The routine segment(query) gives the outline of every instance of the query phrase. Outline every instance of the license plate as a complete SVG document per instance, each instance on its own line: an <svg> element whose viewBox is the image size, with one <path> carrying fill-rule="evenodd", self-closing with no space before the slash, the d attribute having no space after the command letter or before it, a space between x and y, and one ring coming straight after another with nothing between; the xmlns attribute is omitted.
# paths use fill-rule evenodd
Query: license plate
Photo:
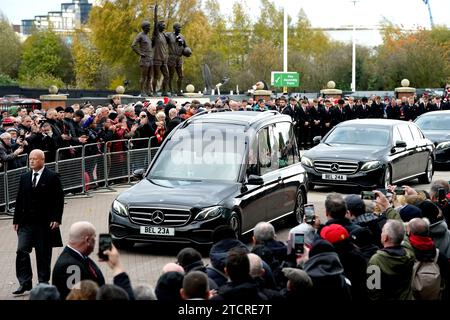
<svg viewBox="0 0 450 320"><path fill-rule="evenodd" d="M346 175L334 174L323 174L322 177L322 179L326 180L330 180L345 181L347 180L347 176Z"/></svg>
<svg viewBox="0 0 450 320"><path fill-rule="evenodd" d="M166 236L174 236L175 232L175 229L173 228L162 227L148 226L141 226L140 229L140 233L143 234L151 235Z"/></svg>

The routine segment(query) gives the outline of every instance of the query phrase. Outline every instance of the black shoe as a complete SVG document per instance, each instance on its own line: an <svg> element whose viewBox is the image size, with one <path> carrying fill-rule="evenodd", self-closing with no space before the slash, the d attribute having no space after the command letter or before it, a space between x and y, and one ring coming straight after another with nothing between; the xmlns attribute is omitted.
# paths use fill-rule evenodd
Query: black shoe
<svg viewBox="0 0 450 320"><path fill-rule="evenodd" d="M20 285L18 289L12 293L15 295L17 295L25 293L26 291L30 291L32 289L32 285L30 284L26 284L24 285Z"/></svg>

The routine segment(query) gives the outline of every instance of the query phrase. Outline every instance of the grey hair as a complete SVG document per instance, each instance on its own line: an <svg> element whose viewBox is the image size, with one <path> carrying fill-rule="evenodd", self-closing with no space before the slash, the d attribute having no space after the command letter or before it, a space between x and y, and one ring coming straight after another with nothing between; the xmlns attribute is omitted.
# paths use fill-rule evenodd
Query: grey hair
<svg viewBox="0 0 450 320"><path fill-rule="evenodd" d="M247 255L249 259L250 265L250 273L249 271L250 276L254 278L257 277L261 276L264 269L263 270L263 265L262 260L259 256L253 253L248 253Z"/></svg>
<svg viewBox="0 0 450 320"><path fill-rule="evenodd" d="M267 241L275 239L275 230L272 224L268 222L259 222L255 227L253 233L256 242L259 243L263 243Z"/></svg>
<svg viewBox="0 0 450 320"><path fill-rule="evenodd" d="M334 193L327 194L325 202L325 207L327 212L332 218L337 219L345 217L346 211L347 213L347 208L345 200L342 194L333 192Z"/></svg>
<svg viewBox="0 0 450 320"><path fill-rule="evenodd" d="M415 218L411 220L410 220L408 224L410 232L414 235L424 236L428 236L429 232L429 221L425 220L421 218Z"/></svg>
<svg viewBox="0 0 450 320"><path fill-rule="evenodd" d="M157 300L153 287L149 286L151 285L142 284L135 287L133 290L135 296L135 300Z"/></svg>
<svg viewBox="0 0 450 320"><path fill-rule="evenodd" d="M396 220L391 220L393 219L387 221L383 227L383 231L389 238L390 242L394 245L400 245L402 242L404 238L405 234L405 229L403 223L403 222Z"/></svg>
<svg viewBox="0 0 450 320"><path fill-rule="evenodd" d="M0 139L11 139L11 135L7 132L5 132L0 135Z"/></svg>

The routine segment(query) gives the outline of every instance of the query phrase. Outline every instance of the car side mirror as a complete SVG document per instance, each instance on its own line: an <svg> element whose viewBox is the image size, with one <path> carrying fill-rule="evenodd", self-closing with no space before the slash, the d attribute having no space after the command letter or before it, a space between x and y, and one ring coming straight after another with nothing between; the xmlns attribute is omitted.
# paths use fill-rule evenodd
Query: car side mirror
<svg viewBox="0 0 450 320"><path fill-rule="evenodd" d="M137 169L133 171L133 176L139 180L142 180L144 176L145 172L145 169Z"/></svg>
<svg viewBox="0 0 450 320"><path fill-rule="evenodd" d="M264 183L264 181L262 177L257 175L251 175L248 177L247 184L252 185L263 185Z"/></svg>
<svg viewBox="0 0 450 320"><path fill-rule="evenodd" d="M322 140L322 136L315 136L313 139L313 143L314 145L318 145L321 141Z"/></svg>
<svg viewBox="0 0 450 320"><path fill-rule="evenodd" d="M407 143L405 141L397 140L395 143L395 147L398 148L405 148L407 147Z"/></svg>

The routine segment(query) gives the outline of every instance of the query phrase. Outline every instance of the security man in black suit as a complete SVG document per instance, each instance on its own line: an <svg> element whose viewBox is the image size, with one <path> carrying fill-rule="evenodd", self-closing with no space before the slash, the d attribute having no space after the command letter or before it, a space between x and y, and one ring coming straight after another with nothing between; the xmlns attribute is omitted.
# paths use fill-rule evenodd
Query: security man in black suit
<svg viewBox="0 0 450 320"><path fill-rule="evenodd" d="M86 221L81 221L73 223L69 230L69 238L68 243L56 261L52 274L52 284L56 286L63 301L72 289L81 281L86 280L90 280L96 282L100 288L105 284L105 279L100 269L97 265L89 256L94 250L96 239L96 229L92 224ZM113 245L110 250L106 250L103 254L108 257L106 261L114 274L113 283L126 291L130 300L134 300L134 295L129 277L123 268L119 258L119 253Z"/></svg>
<svg viewBox="0 0 450 320"><path fill-rule="evenodd" d="M62 241L59 226L61 223L64 205L64 195L62 186L58 175L45 167L45 156L43 151L39 149L34 149L29 156L29 166L31 170L21 176L13 221L14 230L18 233L18 246L16 254L16 275L20 284L19 288L12 294L21 294L32 289L32 272L30 256L33 246L35 249L39 283L49 283L51 271L50 267L53 247L62 247Z"/></svg>

